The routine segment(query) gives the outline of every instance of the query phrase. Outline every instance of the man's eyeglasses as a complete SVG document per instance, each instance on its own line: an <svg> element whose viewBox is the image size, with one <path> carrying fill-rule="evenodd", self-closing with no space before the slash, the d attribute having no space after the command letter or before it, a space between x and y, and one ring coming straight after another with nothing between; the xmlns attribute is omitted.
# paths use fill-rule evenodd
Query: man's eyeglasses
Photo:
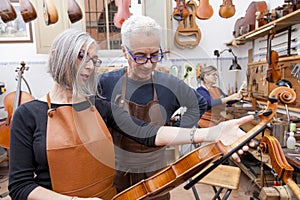
<svg viewBox="0 0 300 200"><path fill-rule="evenodd" d="M102 62L97 56L91 57L88 55L86 55L86 57L85 62L87 63L91 60L92 60L94 67L101 67L99 66L103 63ZM83 60L85 53L85 51L84 50L80 50L79 55L78 53L78 58L79 60Z"/></svg>
<svg viewBox="0 0 300 200"><path fill-rule="evenodd" d="M164 57L163 54L161 47L160 48L160 53L157 54L159 55L151 55L150 57L142 56L137 56L133 54L127 46L125 46L125 47L127 51L133 59L137 64L146 64L149 59L151 63L155 63L160 62L163 58Z"/></svg>

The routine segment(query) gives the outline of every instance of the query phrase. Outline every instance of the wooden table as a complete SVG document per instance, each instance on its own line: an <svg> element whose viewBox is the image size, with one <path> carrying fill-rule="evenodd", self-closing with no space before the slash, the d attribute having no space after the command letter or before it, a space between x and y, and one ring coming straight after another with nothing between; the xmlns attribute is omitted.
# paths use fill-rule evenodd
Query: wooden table
<svg viewBox="0 0 300 200"><path fill-rule="evenodd" d="M290 164L294 167L298 167L296 168L300 169L300 150L296 151L298 150L293 150L285 148L282 148L283 151L287 160L289 163Z"/></svg>

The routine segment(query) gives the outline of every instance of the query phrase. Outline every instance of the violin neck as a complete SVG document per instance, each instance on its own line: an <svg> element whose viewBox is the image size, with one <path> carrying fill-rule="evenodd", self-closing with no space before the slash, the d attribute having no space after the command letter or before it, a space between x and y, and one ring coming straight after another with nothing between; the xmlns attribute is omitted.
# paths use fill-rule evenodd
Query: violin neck
<svg viewBox="0 0 300 200"><path fill-rule="evenodd" d="M22 72L21 70L18 75L18 81L17 86L16 93L14 101L14 105L13 110L14 111L17 109L20 104L21 87Z"/></svg>

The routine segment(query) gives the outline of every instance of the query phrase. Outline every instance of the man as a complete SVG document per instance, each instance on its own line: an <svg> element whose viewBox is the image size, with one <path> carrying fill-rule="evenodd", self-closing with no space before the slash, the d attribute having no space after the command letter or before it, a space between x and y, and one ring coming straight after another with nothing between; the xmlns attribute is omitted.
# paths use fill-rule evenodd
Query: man
<svg viewBox="0 0 300 200"><path fill-rule="evenodd" d="M196 125L201 115L205 112L207 107L205 99L181 80L167 73L155 71L157 65L163 58L163 53L160 44L161 27L150 17L133 15L124 22L121 29L122 39L122 47L123 53L128 62L128 66L124 68L100 75L99 80L99 89L100 95L110 101L114 102L134 116L146 122L159 125L167 124L170 120L175 111L182 107L186 107L186 112L181 116L181 120L173 124L174 126L188 127L192 127ZM115 184L119 192L150 176L167 165L164 148L151 148L137 143L128 137L124 137L112 130L111 129L115 146L116 160L116 171ZM170 195L166 194L159 199L161 200L170 199Z"/></svg>

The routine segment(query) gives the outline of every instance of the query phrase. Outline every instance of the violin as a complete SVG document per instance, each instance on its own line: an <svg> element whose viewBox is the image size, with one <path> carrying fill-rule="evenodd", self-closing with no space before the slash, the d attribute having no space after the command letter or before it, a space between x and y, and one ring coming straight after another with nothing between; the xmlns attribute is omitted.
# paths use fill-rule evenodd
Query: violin
<svg viewBox="0 0 300 200"><path fill-rule="evenodd" d="M43 0L43 5L44 21L46 25L48 25L55 24L58 20L58 12L52 0Z"/></svg>
<svg viewBox="0 0 300 200"><path fill-rule="evenodd" d="M0 16L3 22L6 23L10 21L16 20L17 16L16 12L14 8L10 2L9 0L0 0Z"/></svg>
<svg viewBox="0 0 300 200"><path fill-rule="evenodd" d="M21 66L18 72L17 82L17 86L16 91L8 93L4 98L4 107L8 114L6 119L4 123L0 125L0 146L9 149L10 145L10 139L9 141L10 133L10 125L14 111L16 110L18 106L22 104L30 101L34 99L31 94L28 93L24 91L21 91L21 85L22 75L25 69L26 69L25 64L22 60L21 65Z"/></svg>
<svg viewBox="0 0 300 200"><path fill-rule="evenodd" d="M68 0L68 16L72 24L73 23L74 23L82 19L83 16L82 11L80 7L76 1L74 0Z"/></svg>
<svg viewBox="0 0 300 200"><path fill-rule="evenodd" d="M187 7L186 6L185 0L176 0L176 6L173 11L173 18L178 21L181 21L187 18L189 14L189 11Z"/></svg>
<svg viewBox="0 0 300 200"><path fill-rule="evenodd" d="M266 80L273 83L276 82L281 79L281 72L278 66L278 61L279 57L278 53L274 50L271 50L271 41L274 37L275 33L274 31L270 31L269 35L268 36L268 42L267 46L268 48L266 56L266 60L268 61L268 67Z"/></svg>
<svg viewBox="0 0 300 200"><path fill-rule="evenodd" d="M20 12L24 22L26 23L31 21L37 18L37 14L35 9L31 2L28 0L19 0L20 6Z"/></svg>
<svg viewBox="0 0 300 200"><path fill-rule="evenodd" d="M197 11L196 14L197 18L204 20L209 19L213 14L214 13L213 10L212 6L209 4L209 0L199 0L199 4L196 11Z"/></svg>
<svg viewBox="0 0 300 200"><path fill-rule="evenodd" d="M118 194L112 199L115 200L155 199L155 197L168 192L193 177L205 168L205 169L200 175L189 182L184 188L188 189L191 187L219 165L228 159L232 154L240 149L253 138L263 131L265 129L276 113L277 106L279 100L286 103L292 103L296 98L296 94L293 89L286 87L277 87L270 94L266 109L258 114L260 122L243 136L234 143L230 145L226 146L219 141L218 142L209 144L198 148L171 164L147 179L143 180L129 188ZM214 163L208 167L207 167L212 162Z"/></svg>
<svg viewBox="0 0 300 200"><path fill-rule="evenodd" d="M262 152L266 153L268 152L270 157L271 163L274 170L278 175L278 177L282 179L285 184L289 186L289 187L298 199L300 199L300 189L298 185L294 182L293 177L293 173L294 169L293 168L287 161L285 157L279 142L278 141L274 136L264 136L261 141L259 145L259 149L260 148Z"/></svg>
<svg viewBox="0 0 300 200"><path fill-rule="evenodd" d="M114 24L117 28L121 28L121 27L125 20L129 18L131 15L130 11L129 9L131 4L131 0L115 0L115 3L117 7L117 13L115 13L114 18Z"/></svg>
<svg viewBox="0 0 300 200"><path fill-rule="evenodd" d="M232 0L223 0L223 4L220 7L219 12L219 16L221 16L223 18L229 18L233 16L234 16L235 12L235 5L233 5Z"/></svg>

